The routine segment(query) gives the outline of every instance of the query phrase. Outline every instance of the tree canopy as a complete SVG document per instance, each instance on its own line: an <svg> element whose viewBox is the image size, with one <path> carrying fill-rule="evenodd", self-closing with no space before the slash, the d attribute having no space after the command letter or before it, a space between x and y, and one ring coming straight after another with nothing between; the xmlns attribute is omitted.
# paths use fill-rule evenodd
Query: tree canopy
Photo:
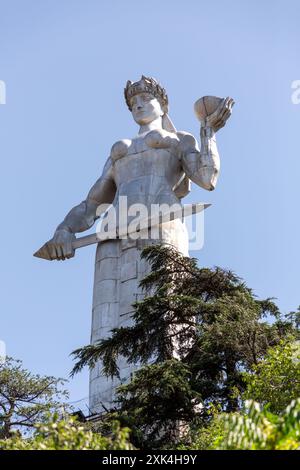
<svg viewBox="0 0 300 470"><path fill-rule="evenodd" d="M258 300L252 290L233 272L216 267L212 269L198 267L195 259L183 256L172 248L157 245L146 247L141 255L151 264L151 271L141 282L146 298L134 304L133 326L113 329L110 337L74 351L76 362L73 373L80 371L86 365L93 367L100 359L103 364L103 374L118 377L118 356L123 355L128 361L145 367L135 373L132 382L120 387L114 412L131 424L137 444L145 446L167 446L180 420L182 426L209 419L209 410L216 405L224 412L235 412L241 408L241 397L246 388L244 374L260 363L271 346L275 346L284 338L296 338L297 332L294 320L283 317L273 299Z"/></svg>
<svg viewBox="0 0 300 470"><path fill-rule="evenodd" d="M22 361L8 358L0 363L0 438L9 438L13 430L27 431L33 428L36 422L41 422L45 419L49 412L53 413L61 409L68 395L67 391L63 387L66 381L62 379L49 376L41 376L37 374L33 374L22 366Z"/></svg>

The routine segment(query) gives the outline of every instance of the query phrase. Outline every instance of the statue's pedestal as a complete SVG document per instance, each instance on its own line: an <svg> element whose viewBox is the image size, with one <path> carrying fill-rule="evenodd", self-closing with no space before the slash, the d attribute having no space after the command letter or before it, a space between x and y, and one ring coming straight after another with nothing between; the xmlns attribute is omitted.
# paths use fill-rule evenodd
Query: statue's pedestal
<svg viewBox="0 0 300 470"><path fill-rule="evenodd" d="M186 256L188 255L188 236L185 225L178 219L168 224L162 234L162 240L123 239L109 240L99 243L97 247L95 267L91 343L94 344L99 340L110 336L110 332L114 328L132 326L132 314L134 310L132 304L137 300L142 299L145 294L138 285L149 271L150 267L146 260L141 259L140 254L144 247L150 244L165 243L173 246ZM101 413L112 406L115 395L115 389L120 384L120 380L103 377L102 366L100 360L90 372L90 393L89 397L91 413ZM120 358L119 363L121 383L128 382L131 374L139 365L128 364L124 358Z"/></svg>

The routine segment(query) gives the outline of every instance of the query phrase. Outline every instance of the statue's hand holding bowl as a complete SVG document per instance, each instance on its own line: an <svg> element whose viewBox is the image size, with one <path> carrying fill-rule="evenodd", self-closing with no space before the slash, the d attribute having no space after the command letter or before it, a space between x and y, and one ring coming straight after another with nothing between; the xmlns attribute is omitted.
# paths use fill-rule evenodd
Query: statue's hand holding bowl
<svg viewBox="0 0 300 470"><path fill-rule="evenodd" d="M47 242L47 248L49 255L52 260L56 259L57 260L63 260L68 259L74 257L75 251L72 246L72 242L76 239L75 235L67 229L57 229L52 239Z"/></svg>
<svg viewBox="0 0 300 470"><path fill-rule="evenodd" d="M234 104L234 100L230 97L224 98L224 99L212 96L205 96L196 101L194 105L194 110L197 117L200 122L202 127L208 127L212 128L215 132L224 127L232 112L232 108Z"/></svg>

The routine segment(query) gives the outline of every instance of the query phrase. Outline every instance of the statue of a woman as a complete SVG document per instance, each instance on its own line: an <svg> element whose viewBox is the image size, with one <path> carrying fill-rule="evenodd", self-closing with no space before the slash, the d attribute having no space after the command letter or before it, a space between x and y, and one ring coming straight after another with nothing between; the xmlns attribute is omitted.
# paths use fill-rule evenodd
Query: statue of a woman
<svg viewBox="0 0 300 470"><path fill-rule="evenodd" d="M143 204L150 209L151 204L177 204L188 193L190 180L208 191L215 189L220 166L215 137L215 132L224 126L231 113L233 100L229 98L220 101L218 108L201 122L201 151L196 140L190 133L176 131L168 115L168 98L165 91L155 79L142 76L140 81L133 83L128 81L125 90L126 103L136 123L140 126L138 135L134 138L121 140L114 144L101 176L90 190L85 201L74 207L57 228L53 237L47 244L50 259L64 260L75 255L72 246L76 233L88 230L99 216L98 207L103 204L111 204L118 210L120 196L127 197L127 206L138 203ZM147 272L148 264L140 259L140 252L148 240L119 238L100 242L97 246L94 285L91 343L108 336L111 328L130 325L132 309L132 303L142 294L138 284ZM93 412L101 411L101 405L110 406L114 396L114 389L117 383L101 376L101 363L91 371L90 382L90 407ZM188 240L186 228L181 219L176 219L162 226L159 242L170 243L182 253L188 256ZM126 380L134 368L124 362L120 364L121 379Z"/></svg>

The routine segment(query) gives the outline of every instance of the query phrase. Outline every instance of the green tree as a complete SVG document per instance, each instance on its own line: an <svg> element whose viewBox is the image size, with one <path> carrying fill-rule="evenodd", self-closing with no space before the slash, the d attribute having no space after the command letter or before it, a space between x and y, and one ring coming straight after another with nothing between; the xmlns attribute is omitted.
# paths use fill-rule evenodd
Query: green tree
<svg viewBox="0 0 300 470"><path fill-rule="evenodd" d="M8 439L0 440L0 450L129 450L134 448L129 441L129 430L125 428L120 427L119 423L113 422L110 436L106 437L87 429L79 423L73 417L67 416L63 419L59 418L58 414L54 414L47 419L44 423L35 424L33 436L27 439L21 438L17 433Z"/></svg>
<svg viewBox="0 0 300 470"><path fill-rule="evenodd" d="M300 397L300 348L298 342L290 342L282 341L278 346L269 349L267 354L261 362L253 366L252 371L244 374L244 378L247 388L244 397L247 399L251 399L256 401L263 405L267 405L270 411L277 414L281 412L287 407L291 400Z"/></svg>
<svg viewBox="0 0 300 470"><path fill-rule="evenodd" d="M0 438L7 438L11 436L12 430L17 429L25 432L34 427L35 423L39 421L43 421L49 412L54 412L60 409L68 395L67 391L61 388L64 384L65 380L47 376L36 375L23 368L21 361L8 358L0 364Z"/></svg>
<svg viewBox="0 0 300 470"><path fill-rule="evenodd" d="M230 450L300 450L300 399L292 401L284 411L279 415L272 414L268 410L261 407L257 402L251 401L246 402L246 413L232 413L222 416L225 431L223 441L219 444L219 449Z"/></svg>
<svg viewBox="0 0 300 470"><path fill-rule="evenodd" d="M194 425L190 431L190 439L188 443L180 443L177 447L178 450L215 450L219 448L225 437L224 435L225 431L225 413L220 413L219 407L213 406L207 410L208 419Z"/></svg>
<svg viewBox="0 0 300 470"><path fill-rule="evenodd" d="M116 403L118 411L112 412L112 419L117 419L132 430L132 441L137 448L161 448L182 439L186 432L186 423L195 422L199 414L198 408L201 407L201 396L191 388L190 371L188 366L175 358L156 364L145 366L136 372L129 384L120 386L118 390L118 394Z"/></svg>
<svg viewBox="0 0 300 470"><path fill-rule="evenodd" d="M297 329L299 329L300 327L300 305L297 310L298 311L293 311L287 314L286 317L288 320L292 321Z"/></svg>
<svg viewBox="0 0 300 470"><path fill-rule="evenodd" d="M110 338L74 351L76 362L73 373L80 371L86 365L93 367L99 359L103 361L103 373L108 376L118 376L117 358L121 355L125 356L129 363L153 364L135 375L133 383L122 386L117 404L118 412L133 416L133 435L145 436L143 446L155 446L159 437L160 446L168 444L168 439L181 416L189 424L200 419L208 419L207 410L211 405L217 404L225 411L230 412L239 409L241 393L245 390L243 372L248 371L264 357L270 346L274 346L287 335L297 335L292 322L282 320L279 310L272 299L258 300L244 282L232 272L218 268L210 269L198 267L195 259L182 256L173 249L158 245L147 247L141 255L151 263L151 271L141 283L147 296L141 301L135 303L133 316L134 324L130 327L114 329ZM171 399L167 387L166 373L168 374L175 391ZM172 367L178 367L178 381L173 384ZM160 414L147 412L155 409L160 402ZM265 318L271 314L275 321L270 325ZM143 396L147 409L143 408L138 396ZM144 434L145 425L154 432ZM140 409L146 412L137 420ZM180 389L187 391L180 394ZM147 378L151 377L152 383Z"/></svg>

